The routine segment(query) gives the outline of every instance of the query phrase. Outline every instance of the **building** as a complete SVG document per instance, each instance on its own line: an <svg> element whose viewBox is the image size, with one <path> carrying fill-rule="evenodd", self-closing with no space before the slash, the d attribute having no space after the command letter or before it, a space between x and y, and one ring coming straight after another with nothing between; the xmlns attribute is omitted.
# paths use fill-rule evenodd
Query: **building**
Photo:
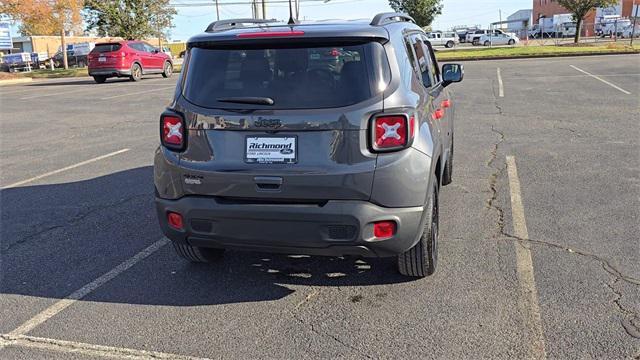
<svg viewBox="0 0 640 360"><path fill-rule="evenodd" d="M633 17L634 4L634 0L620 0L618 5L613 6L606 8L599 8L588 13L584 20L583 35L594 35L595 24L603 19L604 16L609 15L618 15L622 17L629 18ZM532 18L534 24L538 24L541 18L553 18L554 15L570 13L567 9L558 4L556 0L533 0L533 14ZM640 1L636 0L639 4Z"/></svg>
<svg viewBox="0 0 640 360"><path fill-rule="evenodd" d="M533 25L533 9L523 9L518 11L507 17L507 31L519 34L525 31Z"/></svg>

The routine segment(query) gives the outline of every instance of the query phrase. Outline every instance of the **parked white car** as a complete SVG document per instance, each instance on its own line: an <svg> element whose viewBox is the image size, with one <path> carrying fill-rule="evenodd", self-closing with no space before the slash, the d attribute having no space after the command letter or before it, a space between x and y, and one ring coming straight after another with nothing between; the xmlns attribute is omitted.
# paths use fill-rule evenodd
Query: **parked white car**
<svg viewBox="0 0 640 360"><path fill-rule="evenodd" d="M479 39L485 35L489 35L492 33L491 30L477 30L470 33L467 33L466 37L466 41L467 43L471 43L474 45L481 45L485 43ZM498 35L511 35L515 36L515 34L511 33L506 33L499 29L494 29L493 32L493 36L495 37Z"/></svg>
<svg viewBox="0 0 640 360"><path fill-rule="evenodd" d="M625 28L622 32L621 37L626 38L631 38L633 33L633 36L636 38L640 37L640 24L636 24L635 33L633 31L633 25L630 25Z"/></svg>
<svg viewBox="0 0 640 360"><path fill-rule="evenodd" d="M518 43L519 39L515 35L509 34L504 34L486 35L486 34L481 36L478 42L484 46L495 45L514 45Z"/></svg>
<svg viewBox="0 0 640 360"><path fill-rule="evenodd" d="M457 34L454 32L432 32L427 34L428 39L432 46L444 46L447 48L452 48L459 42Z"/></svg>

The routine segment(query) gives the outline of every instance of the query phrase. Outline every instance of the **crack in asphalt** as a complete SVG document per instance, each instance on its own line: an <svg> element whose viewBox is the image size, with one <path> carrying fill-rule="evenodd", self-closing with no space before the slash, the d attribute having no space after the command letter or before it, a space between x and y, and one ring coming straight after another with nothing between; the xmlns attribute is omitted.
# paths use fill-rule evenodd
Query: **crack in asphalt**
<svg viewBox="0 0 640 360"><path fill-rule="evenodd" d="M360 349L345 342L338 337L334 335L324 332L320 331L315 327L313 323L307 322L298 315L300 314L296 311L290 311L294 319L303 325L309 327L312 332L318 335L331 339L344 347L355 351L366 358L373 359L373 357L367 354ZM320 290L314 289L311 293L306 296L303 300L296 305L294 310L300 309L304 304L308 303L312 299L320 294ZM310 342L309 345L310 348Z"/></svg>
<svg viewBox="0 0 640 360"><path fill-rule="evenodd" d="M616 295L616 298L612 301L617 307L618 310L623 316L621 323L628 335L635 338L640 339L640 327L636 326L634 321L639 319L637 314L630 310L626 308L621 304L621 300L623 296L621 292L615 289L615 285L619 280L619 278L615 278L613 282L605 285Z"/></svg>
<svg viewBox="0 0 640 360"><path fill-rule="evenodd" d="M614 286L619 281L623 281L631 285L640 286L640 280L624 274L614 266L607 260L597 255L567 247L552 242L540 240L523 238L504 232L501 235L513 241L543 246L564 251L565 252L594 260L600 263L604 271L614 277L613 283L604 283L616 297L613 301L617 311L623 315L621 322L622 327L629 336L640 339L640 327L635 323L640 321L640 316L634 312L624 307L620 302L623 295L620 291L616 290Z"/></svg>
<svg viewBox="0 0 640 360"><path fill-rule="evenodd" d="M640 318L637 314L630 310L625 308L620 302L622 297L622 293L616 290L614 286L620 280L633 285L640 285L640 280L624 274L614 266L607 260L597 255L574 249L550 242L540 240L520 238L505 231L505 216L504 209L496 204L498 193L498 180L503 174L506 169L506 161L503 166L498 167L494 166L497 160L497 156L500 146L505 140L505 135L503 131L496 129L492 124L491 131L499 135L498 141L494 143L491 152L490 158L486 164L488 168L494 169L494 172L489 175L489 184L491 196L487 201L487 207L496 211L497 215L496 224L497 231L492 238L497 239L506 237L521 243L525 243L536 244L562 250L566 252L584 257L590 258L599 262L604 271L614 277L614 282L605 284L613 293L616 297L613 301L617 311L623 315L621 324L627 334L634 338L640 338L640 326L636 325L636 321L640 322ZM503 108L499 105L494 89L494 104L496 108L498 117L504 115ZM577 131L573 129L555 126L558 129L569 131L573 134L577 134ZM502 255L498 248L497 251L497 256L499 263ZM504 280L510 281L507 277L503 275ZM640 359L639 355L636 359Z"/></svg>
<svg viewBox="0 0 640 360"><path fill-rule="evenodd" d="M70 219L66 220L64 224L58 224L49 226L41 230L20 239L1 249L0 254L4 255L10 250L19 245L39 237L54 230L74 225L80 222L89 216L93 214L109 208L119 206L138 198L150 196L150 194L146 193L144 194L136 194L122 199L116 202L104 204L99 206L90 207L85 211Z"/></svg>
<svg viewBox="0 0 640 360"><path fill-rule="evenodd" d="M312 332L318 335L331 339L344 347L355 351L362 356L368 359L373 359L373 357L365 353L360 349L345 342L338 337L334 335L320 331L316 329L313 323L308 323L303 319L299 317L297 313L291 312L294 319L304 326L308 326Z"/></svg>

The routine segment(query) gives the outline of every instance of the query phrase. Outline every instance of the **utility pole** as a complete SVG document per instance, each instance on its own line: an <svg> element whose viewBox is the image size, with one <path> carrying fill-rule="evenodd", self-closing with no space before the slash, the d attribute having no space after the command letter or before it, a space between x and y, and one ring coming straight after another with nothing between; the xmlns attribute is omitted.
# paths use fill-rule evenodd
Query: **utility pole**
<svg viewBox="0 0 640 360"><path fill-rule="evenodd" d="M501 9L499 9L499 18L500 23L499 25L501 30L503 28L502 19L501 13Z"/></svg>
<svg viewBox="0 0 640 360"><path fill-rule="evenodd" d="M267 19L266 12L266 0L261 0L262 8L262 17L263 19Z"/></svg>
<svg viewBox="0 0 640 360"><path fill-rule="evenodd" d="M634 39L636 28L636 23L638 16L638 9L640 6L640 4L636 5L635 0L634 0L632 9L634 7L635 7L635 11L633 24L633 28L632 28L630 44L632 47Z"/></svg>
<svg viewBox="0 0 640 360"><path fill-rule="evenodd" d="M63 58L63 66L65 70L68 70L68 61L66 47L66 42L64 24L64 20L61 25L61 43Z"/></svg>
<svg viewBox="0 0 640 360"><path fill-rule="evenodd" d="M220 20L219 7L219 5L218 0L215 0L216 13L216 17L218 21Z"/></svg>

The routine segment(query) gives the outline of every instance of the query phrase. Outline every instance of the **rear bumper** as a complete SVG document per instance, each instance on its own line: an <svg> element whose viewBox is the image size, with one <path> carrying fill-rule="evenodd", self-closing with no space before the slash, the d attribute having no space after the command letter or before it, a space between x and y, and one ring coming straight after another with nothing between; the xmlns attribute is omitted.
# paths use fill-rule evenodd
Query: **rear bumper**
<svg viewBox="0 0 640 360"><path fill-rule="evenodd" d="M157 212L161 228L166 236L173 241L194 246L283 253L332 256L357 255L368 257L383 257L397 255L413 247L418 240L423 225L422 221L423 207L397 208L384 208L366 201L329 201L322 205L310 204L276 204L227 202L214 197L190 196L175 200L167 200L156 197ZM375 239L373 235L373 221L392 220L398 225L395 236L383 240ZM167 211L180 213L183 217L184 230L180 231L169 227L167 220Z"/></svg>
<svg viewBox="0 0 640 360"><path fill-rule="evenodd" d="M117 77L130 76L131 74L131 70L129 69L106 68L95 68L91 69L91 68L88 70L89 76L102 76Z"/></svg>

